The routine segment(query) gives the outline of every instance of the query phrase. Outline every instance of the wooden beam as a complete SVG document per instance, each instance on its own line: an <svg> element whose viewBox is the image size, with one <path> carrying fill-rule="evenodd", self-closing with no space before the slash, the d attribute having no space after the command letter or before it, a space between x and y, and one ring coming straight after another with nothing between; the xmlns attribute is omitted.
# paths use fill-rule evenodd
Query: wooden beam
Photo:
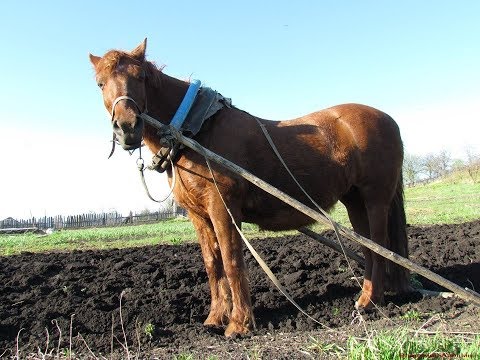
<svg viewBox="0 0 480 360"><path fill-rule="evenodd" d="M171 127L163 125L158 121L146 114L139 115L149 124L173 135L177 141L207 158L219 164L235 174L240 176L301 212L315 220L331 227L332 225L329 219L322 214L307 206L237 165L215 153L205 148L193 139L184 136L175 129ZM480 307L480 295L473 290L465 289L454 283L423 267L370 240L339 224L336 224L341 235L366 247L389 260L406 268L418 274L455 293L461 298L472 302Z"/></svg>
<svg viewBox="0 0 480 360"><path fill-rule="evenodd" d="M336 251L347 256L351 259L355 261L363 268L365 268L365 262L363 258L356 253L350 249L344 246L343 247L337 242L333 240L327 238L305 227L301 227L298 231L308 236L313 239L318 241Z"/></svg>

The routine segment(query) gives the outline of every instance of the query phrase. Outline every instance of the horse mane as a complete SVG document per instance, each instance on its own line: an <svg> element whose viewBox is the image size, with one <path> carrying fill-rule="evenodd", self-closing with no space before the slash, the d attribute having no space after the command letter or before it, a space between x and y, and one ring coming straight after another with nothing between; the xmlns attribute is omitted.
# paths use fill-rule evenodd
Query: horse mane
<svg viewBox="0 0 480 360"><path fill-rule="evenodd" d="M157 87L161 86L162 72L166 65L157 66L155 62L144 60L142 64L139 60L127 52L116 50L110 50L103 56L102 61L100 67L97 72L104 71L108 73L111 73L118 67L122 60L127 59L132 61L143 67L146 75L147 80L152 86Z"/></svg>
<svg viewBox="0 0 480 360"><path fill-rule="evenodd" d="M163 70L165 67L165 65L157 66L155 62L147 61L145 60L143 64L143 68L145 72L147 81L154 87L157 88L161 87Z"/></svg>

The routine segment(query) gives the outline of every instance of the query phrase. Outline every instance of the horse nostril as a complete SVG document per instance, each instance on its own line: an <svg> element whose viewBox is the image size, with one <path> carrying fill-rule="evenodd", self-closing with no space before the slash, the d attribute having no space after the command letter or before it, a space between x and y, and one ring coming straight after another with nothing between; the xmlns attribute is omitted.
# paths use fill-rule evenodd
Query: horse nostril
<svg viewBox="0 0 480 360"><path fill-rule="evenodd" d="M138 114L136 117L135 125L134 123L134 128L143 128L143 120Z"/></svg>
<svg viewBox="0 0 480 360"><path fill-rule="evenodd" d="M132 130L132 126L130 123L123 121L114 120L112 123L112 124L114 131L120 132L124 132L124 133L128 132Z"/></svg>

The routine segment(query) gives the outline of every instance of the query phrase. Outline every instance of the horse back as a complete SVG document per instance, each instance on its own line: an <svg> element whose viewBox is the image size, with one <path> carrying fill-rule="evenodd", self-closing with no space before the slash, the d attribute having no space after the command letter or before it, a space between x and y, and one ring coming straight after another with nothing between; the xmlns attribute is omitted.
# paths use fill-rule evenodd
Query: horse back
<svg viewBox="0 0 480 360"><path fill-rule="evenodd" d="M397 154L403 152L398 127L390 116L371 107L355 104L345 104L330 108L291 120L281 121L272 121L259 119L266 129L282 158L301 185L324 209L329 209L353 186L367 182L376 176L385 179L391 172L398 174L398 167L402 160ZM198 141L206 147L249 171L255 175L300 201L311 206L306 197L290 176L273 150L254 116L235 108L221 110L212 118L198 136ZM274 230L300 227L311 222L307 217L238 176L216 166L216 177L222 184L222 194L238 204L243 221L256 223L265 228ZM191 168L187 181L190 186L189 192L197 192L198 196L192 197L205 199L206 195L201 192L209 186L202 180L211 178L204 160L197 154L189 152L183 162ZM196 180L191 179L192 173L201 174Z"/></svg>

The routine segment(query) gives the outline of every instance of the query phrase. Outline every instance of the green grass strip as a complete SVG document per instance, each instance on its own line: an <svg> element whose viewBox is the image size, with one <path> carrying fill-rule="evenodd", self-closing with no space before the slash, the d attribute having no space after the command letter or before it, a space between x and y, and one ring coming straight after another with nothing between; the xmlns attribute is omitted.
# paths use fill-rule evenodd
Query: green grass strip
<svg viewBox="0 0 480 360"><path fill-rule="evenodd" d="M480 359L480 336L478 335L472 337L462 336L448 336L440 334L430 335L420 334L416 336L411 330L403 329L394 329L396 330L382 332L367 338L361 338L352 337L348 340L347 347L347 358L352 360L360 359L364 360L377 359L390 359L394 360L417 359L444 359L448 358L467 359Z"/></svg>
<svg viewBox="0 0 480 360"><path fill-rule="evenodd" d="M195 241L196 237L192 224L186 219L163 220L157 223L141 225L57 231L48 236L41 236L34 234L10 235L0 234L0 255L13 255L23 251L34 252L40 252L56 250L63 251L70 251L74 249L105 249L152 245L164 243L175 244L187 241ZM480 182L474 183L467 175L460 173L455 173L445 178L434 182L405 189L406 207L407 220L409 224L416 225L449 224L466 222L480 219ZM294 234L294 231L277 233L266 231L260 231L256 225L250 224L243 224L242 228L249 238L280 236L287 234ZM338 204L332 212L333 219L343 225L350 226L346 209L342 204ZM324 225L316 224L314 230L321 231L326 229Z"/></svg>

